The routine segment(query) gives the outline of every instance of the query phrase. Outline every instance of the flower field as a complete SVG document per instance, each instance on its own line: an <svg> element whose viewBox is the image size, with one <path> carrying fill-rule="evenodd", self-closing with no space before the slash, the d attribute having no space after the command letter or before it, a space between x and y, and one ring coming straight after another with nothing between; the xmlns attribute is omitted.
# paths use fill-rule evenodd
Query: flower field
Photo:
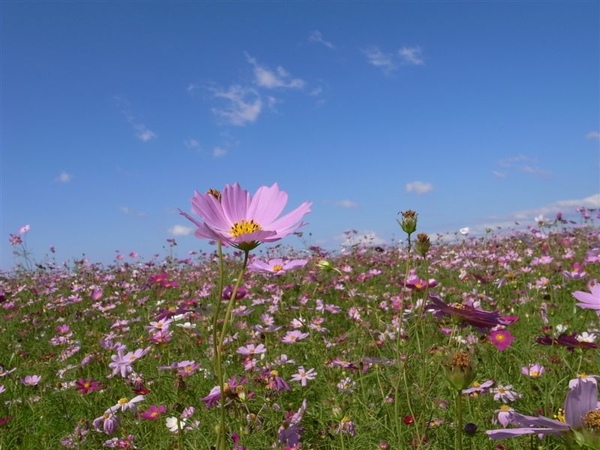
<svg viewBox="0 0 600 450"><path fill-rule="evenodd" d="M212 449L529 449L600 448L600 416L595 374L600 374L600 232L589 220L578 224L555 221L524 230L472 237L465 233L451 240L418 235L417 213L404 212L398 221L412 245L360 246L333 253L312 245L295 251L284 242L268 246L261 244L301 235L302 217L309 212L309 203L278 219L287 198L275 185L251 196L234 184L218 194L195 195L193 202L198 237L215 240L215 252L147 261L128 257L107 266L78 260L70 267L49 264L0 274L0 449ZM260 209L280 202L273 212Z"/></svg>

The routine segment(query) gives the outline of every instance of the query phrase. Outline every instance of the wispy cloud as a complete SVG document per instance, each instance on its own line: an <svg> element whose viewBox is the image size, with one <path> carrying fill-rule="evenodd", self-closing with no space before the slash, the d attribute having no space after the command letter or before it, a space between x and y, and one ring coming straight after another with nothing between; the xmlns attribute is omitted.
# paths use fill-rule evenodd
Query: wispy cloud
<svg viewBox="0 0 600 450"><path fill-rule="evenodd" d="M181 225L175 225L168 229L168 233L174 236L186 236L194 233L195 228Z"/></svg>
<svg viewBox="0 0 600 450"><path fill-rule="evenodd" d="M366 230L366 231L347 232L335 238L342 243L339 245L344 248L352 247L357 246L365 246L365 247L385 244L385 240L379 237L375 232Z"/></svg>
<svg viewBox="0 0 600 450"><path fill-rule="evenodd" d="M398 54L404 64L413 65L423 65L424 63L422 52L421 48L417 46L413 47L403 47L398 50Z"/></svg>
<svg viewBox="0 0 600 450"><path fill-rule="evenodd" d="M309 37L309 42L322 44L323 45L328 48L333 50L335 47L332 43L323 39L322 34L320 31L315 30L310 32Z"/></svg>
<svg viewBox="0 0 600 450"><path fill-rule="evenodd" d="M283 88L302 89L305 85L304 79L296 78L292 78L291 76L283 67L279 66L276 69L272 70L258 63L256 59L247 54L245 55L249 63L253 66L254 70L255 82L258 86L270 89Z"/></svg>
<svg viewBox="0 0 600 450"><path fill-rule="evenodd" d="M423 182L419 181L415 181L406 184L405 188L407 192L413 192L417 194L424 194L429 192L433 190L434 186L430 183Z"/></svg>
<svg viewBox="0 0 600 450"><path fill-rule="evenodd" d="M395 52L388 53L381 50L376 46L370 46L362 49L362 53L366 56L368 63L383 70L386 75L389 74L398 69L399 65L410 65L417 66L424 65L424 61L422 49L418 46L410 47L404 46Z"/></svg>
<svg viewBox="0 0 600 450"><path fill-rule="evenodd" d="M136 137L140 140L144 142L148 142L156 138L157 137L156 133L149 129L144 125L136 125L135 127L137 132L136 133Z"/></svg>
<svg viewBox="0 0 600 450"><path fill-rule="evenodd" d="M220 108L216 107L212 108L212 112L223 119L228 123L233 125L242 126L256 121L260 115L263 109L263 102L258 92L251 88L243 87L239 85L233 85L226 89L216 88L211 88L212 95L216 98L225 100L225 106Z"/></svg>
<svg viewBox="0 0 600 450"><path fill-rule="evenodd" d="M134 115L131 110L129 101L121 96L114 96L115 100L121 112L129 123L134 127L136 137L143 142L148 142L156 138L157 134L146 126L146 125L138 121Z"/></svg>
<svg viewBox="0 0 600 450"><path fill-rule="evenodd" d="M194 149L196 150L200 149L201 146L199 141L195 139L191 138L184 140L184 144L186 148L190 149Z"/></svg>
<svg viewBox="0 0 600 450"><path fill-rule="evenodd" d="M543 178L547 178L552 176L553 173L533 163L537 162L535 159L521 154L516 156L505 158L497 161L496 164L506 170L502 172L493 171L493 175L499 178L506 178L508 175L510 170L514 170L529 174ZM503 176L499 176L500 172Z"/></svg>
<svg viewBox="0 0 600 450"><path fill-rule="evenodd" d="M61 171L58 176L54 179L55 182L64 183L69 183L72 179L72 175L68 173L65 171Z"/></svg>
<svg viewBox="0 0 600 450"><path fill-rule="evenodd" d="M138 217L142 217L146 216L146 212L138 211L127 206L121 206L120 209L121 213L125 215L133 216Z"/></svg>
<svg viewBox="0 0 600 450"><path fill-rule="evenodd" d="M225 156L228 152L228 150L222 147L218 146L217 146L212 149L212 156L215 158L217 158Z"/></svg>
<svg viewBox="0 0 600 450"><path fill-rule="evenodd" d="M600 132L594 131L587 133L585 137L589 140L600 140Z"/></svg>
<svg viewBox="0 0 600 450"><path fill-rule="evenodd" d="M344 199L346 200L341 200L336 202L336 205L339 207L346 209L354 209L358 208L358 204L355 202L350 200Z"/></svg>
<svg viewBox="0 0 600 450"><path fill-rule="evenodd" d="M366 56L368 63L374 66L382 69L386 74L391 72L396 69L396 65L393 60L393 54L383 53L378 47L374 46L370 46L362 50L363 54Z"/></svg>

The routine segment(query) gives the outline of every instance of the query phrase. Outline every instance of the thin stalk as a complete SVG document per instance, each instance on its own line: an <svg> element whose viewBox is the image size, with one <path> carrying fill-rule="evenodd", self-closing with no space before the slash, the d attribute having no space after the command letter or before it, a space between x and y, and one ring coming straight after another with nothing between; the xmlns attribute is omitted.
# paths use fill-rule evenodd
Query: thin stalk
<svg viewBox="0 0 600 450"><path fill-rule="evenodd" d="M463 430L463 415L462 406L463 408L462 399L462 392L458 389L456 397L456 415L457 419L456 430L456 441L455 446L456 450L463 450L463 440L462 436Z"/></svg>
<svg viewBox="0 0 600 450"><path fill-rule="evenodd" d="M222 365L223 353L223 343L226 335L234 304L235 303L238 291L243 279L249 258L249 252L245 250L243 265L228 302L221 330L216 340L215 352L215 360L219 379L220 397L220 421L218 433L217 450L226 450L226 429L225 424L226 418L225 411L226 393L223 369ZM214 324L216 331L217 318L217 314L215 314ZM222 288L219 294L219 306L221 300ZM213 336L218 335L215 330ZM220 306L216 311L219 312ZM220 259L222 262L222 253Z"/></svg>

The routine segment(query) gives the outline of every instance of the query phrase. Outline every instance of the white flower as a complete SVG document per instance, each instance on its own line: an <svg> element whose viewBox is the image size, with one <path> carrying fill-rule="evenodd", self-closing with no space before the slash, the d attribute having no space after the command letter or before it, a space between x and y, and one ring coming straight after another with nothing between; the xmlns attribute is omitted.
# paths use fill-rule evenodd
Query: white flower
<svg viewBox="0 0 600 450"><path fill-rule="evenodd" d="M468 235L470 231L469 227L464 227L459 230L460 234L464 235Z"/></svg>
<svg viewBox="0 0 600 450"><path fill-rule="evenodd" d="M583 342L594 343L596 340L596 335L593 333L583 332L579 334L578 334L576 338L578 342Z"/></svg>
<svg viewBox="0 0 600 450"><path fill-rule="evenodd" d="M179 419L176 417L167 417L166 420L166 425L169 430L174 433L178 433L180 429L184 428L186 424L186 420L184 419Z"/></svg>

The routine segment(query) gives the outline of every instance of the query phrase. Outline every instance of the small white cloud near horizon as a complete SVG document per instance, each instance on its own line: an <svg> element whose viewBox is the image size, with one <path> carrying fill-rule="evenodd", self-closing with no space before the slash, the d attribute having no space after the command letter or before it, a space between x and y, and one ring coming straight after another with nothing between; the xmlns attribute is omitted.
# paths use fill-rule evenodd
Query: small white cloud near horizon
<svg viewBox="0 0 600 450"><path fill-rule="evenodd" d="M422 49L418 46L413 47L403 47L397 52L401 58L403 63L409 65L423 65L424 61L422 55Z"/></svg>
<svg viewBox="0 0 600 450"><path fill-rule="evenodd" d="M342 208L347 209L354 209L358 208L358 204L356 202L346 199L345 200L341 200L336 202L336 205Z"/></svg>
<svg viewBox="0 0 600 450"><path fill-rule="evenodd" d="M593 131L586 134L585 138L589 140L600 140L600 132L594 131Z"/></svg>
<svg viewBox="0 0 600 450"><path fill-rule="evenodd" d="M174 236L185 236L193 234L195 230L195 228L181 225L174 225L174 226L168 229L168 233Z"/></svg>
<svg viewBox="0 0 600 450"><path fill-rule="evenodd" d="M253 66L254 70L255 82L258 86L270 89L281 88L302 89L305 85L304 79L296 78L292 78L288 72L283 67L279 66L274 70L271 70L259 64L256 59L247 54L245 55L249 63Z"/></svg>
<svg viewBox="0 0 600 450"><path fill-rule="evenodd" d="M72 175L68 173L65 171L61 171L58 176L54 179L55 182L64 183L69 183L72 179Z"/></svg>
<svg viewBox="0 0 600 450"><path fill-rule="evenodd" d="M346 248L356 246L361 246L366 247L385 244L385 240L381 238L374 232L369 230L359 231L351 233L346 232L340 235L335 238L337 241L341 241L340 246Z"/></svg>
<svg viewBox="0 0 600 450"><path fill-rule="evenodd" d="M424 194L432 191L434 187L431 183L422 182L420 181L414 181L406 184L405 188L407 192L413 192L417 194Z"/></svg>
<svg viewBox="0 0 600 450"><path fill-rule="evenodd" d="M227 103L224 108L212 108L211 111L216 115L224 119L227 123L238 126L242 126L256 121L262 112L263 104L261 97L254 89L243 87L239 85L233 85L226 89L216 88L211 89L212 94L216 98L224 99Z"/></svg>
<svg viewBox="0 0 600 450"><path fill-rule="evenodd" d="M309 42L319 43L325 46L330 49L335 49L335 46L330 42L323 39L321 31L315 30L310 33L309 38Z"/></svg>
<svg viewBox="0 0 600 450"><path fill-rule="evenodd" d="M550 178L553 174L549 171L537 165L531 164L536 162L536 159L530 157L522 154L515 156L506 158L496 161L496 164L505 169L511 169L536 176L542 178ZM508 176L508 172L494 172L494 175L499 178L504 178ZM497 174L504 174L501 176Z"/></svg>

